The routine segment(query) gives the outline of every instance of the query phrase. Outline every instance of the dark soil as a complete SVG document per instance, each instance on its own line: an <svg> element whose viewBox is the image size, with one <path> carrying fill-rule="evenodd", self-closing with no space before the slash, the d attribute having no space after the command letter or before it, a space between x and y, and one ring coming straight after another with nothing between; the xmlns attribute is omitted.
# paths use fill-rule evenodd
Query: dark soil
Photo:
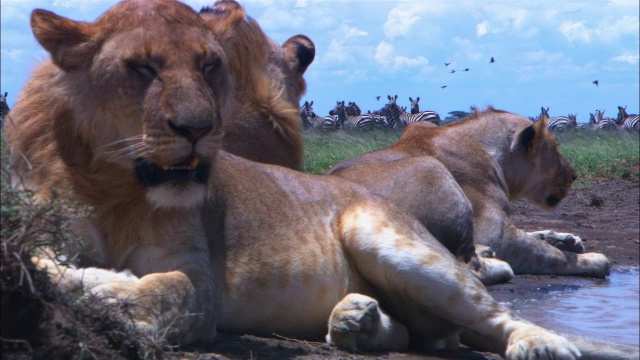
<svg viewBox="0 0 640 360"><path fill-rule="evenodd" d="M529 231L552 229L557 231L573 233L582 237L588 252L598 252L606 254L612 265L612 270L619 268L638 267L640 255L640 186L637 181L610 180L606 181L586 181L574 187L560 209L552 213L547 213L523 201L512 203L512 218L519 228ZM317 342L278 338L269 338L220 334L215 342L182 348L174 354L180 357L195 359L306 359L310 360L331 359L501 359L500 355L472 351L467 348L462 347L455 353L411 351L404 353L383 353L353 354L327 346L320 338ZM519 275L509 283L489 287L489 291L496 299L503 302L512 300L516 297L536 292L543 285L567 286L577 279L570 277Z"/></svg>

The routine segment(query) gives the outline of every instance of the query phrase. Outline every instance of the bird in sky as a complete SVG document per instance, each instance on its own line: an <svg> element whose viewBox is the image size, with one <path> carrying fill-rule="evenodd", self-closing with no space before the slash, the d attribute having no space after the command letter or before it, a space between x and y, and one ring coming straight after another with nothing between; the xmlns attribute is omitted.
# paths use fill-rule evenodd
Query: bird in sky
<svg viewBox="0 0 640 360"><path fill-rule="evenodd" d="M462 71L466 71L464 72L471 70L468 68L466 68Z"/></svg>
<svg viewBox="0 0 640 360"><path fill-rule="evenodd" d="M444 63L446 67L447 66L448 66L452 63Z"/></svg>
<svg viewBox="0 0 640 360"><path fill-rule="evenodd" d="M452 69L450 72L451 73L455 73L456 71Z"/></svg>
<svg viewBox="0 0 640 360"><path fill-rule="evenodd" d="M494 63L495 61L494 57L491 57L490 62L490 63Z"/></svg>
<svg viewBox="0 0 640 360"><path fill-rule="evenodd" d="M376 96L376 98L379 102L381 96Z"/></svg>
<svg viewBox="0 0 640 360"><path fill-rule="evenodd" d="M441 89L443 89L447 87L447 85L443 85L445 86L441 86Z"/></svg>
<svg viewBox="0 0 640 360"><path fill-rule="evenodd" d="M593 80L595 81L591 82L597 86L599 86L599 80Z"/></svg>

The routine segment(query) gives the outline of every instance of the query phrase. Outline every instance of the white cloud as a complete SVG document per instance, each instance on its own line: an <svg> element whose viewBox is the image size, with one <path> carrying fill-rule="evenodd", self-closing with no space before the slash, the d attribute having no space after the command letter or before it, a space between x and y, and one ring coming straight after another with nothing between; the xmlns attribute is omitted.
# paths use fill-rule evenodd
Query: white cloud
<svg viewBox="0 0 640 360"><path fill-rule="evenodd" d="M376 48L374 57L377 63L383 67L394 72L422 68L423 72L427 70L429 63L428 59L423 56L419 56L411 58L409 57L399 55L395 55L395 49L393 45L383 41L381 41Z"/></svg>
<svg viewBox="0 0 640 360"><path fill-rule="evenodd" d="M343 24L338 31L338 35L331 39L326 53L323 58L323 62L337 64L343 64L352 61L358 52L358 44L354 45L349 44L350 39L367 36L367 32L349 25Z"/></svg>
<svg viewBox="0 0 640 360"><path fill-rule="evenodd" d="M565 22L561 24L560 29L561 33L571 42L576 41L586 42L590 42L591 38L590 31L586 27L582 21L576 22Z"/></svg>
<svg viewBox="0 0 640 360"><path fill-rule="evenodd" d="M387 20L384 24L384 32L386 36L392 39L398 36L403 36L409 34L413 25L420 20L420 16L414 15L415 12L411 9L407 9L395 8L389 12L389 17L388 15Z"/></svg>
<svg viewBox="0 0 640 360"><path fill-rule="evenodd" d="M6 56L7 56L13 60L15 60L23 56L23 51L19 49L15 49L11 50L1 49L1 53L3 57Z"/></svg>
<svg viewBox="0 0 640 360"><path fill-rule="evenodd" d="M489 26L489 24L487 20L484 20L484 21L477 25L476 28L476 33L478 37L481 37L487 34Z"/></svg>
<svg viewBox="0 0 640 360"><path fill-rule="evenodd" d="M632 65L638 65L640 62L640 57L637 53L635 54L627 54L614 57L612 60L618 62L623 62L628 63Z"/></svg>
<svg viewBox="0 0 640 360"><path fill-rule="evenodd" d="M637 36L640 25L638 16L625 16L613 22L605 21L601 21L594 27L590 28L586 26L584 21L568 21L561 24L560 31L570 42L577 42L589 43L595 41L609 43L619 39L624 36Z"/></svg>

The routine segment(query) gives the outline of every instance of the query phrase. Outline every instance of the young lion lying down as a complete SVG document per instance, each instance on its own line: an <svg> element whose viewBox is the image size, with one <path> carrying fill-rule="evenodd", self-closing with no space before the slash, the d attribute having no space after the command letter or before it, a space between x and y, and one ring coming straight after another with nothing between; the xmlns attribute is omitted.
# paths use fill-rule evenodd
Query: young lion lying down
<svg viewBox="0 0 640 360"><path fill-rule="evenodd" d="M585 253L581 239L575 235L548 230L528 233L515 227L509 218L509 201L524 198L544 208L555 208L566 195L576 176L575 171L558 150L556 138L548 131L545 117L533 125L527 118L490 108L483 112L478 111L461 121L437 128L426 122L413 123L407 127L398 141L390 146L336 164L328 173L349 179L388 199L416 216L436 238L456 255L466 261L474 258L474 243L492 249L497 259L480 258L483 266L477 270L478 277L487 284L510 280L509 272L504 271L505 263L498 259L506 261L515 273L569 275L603 277L609 275L610 265L604 254ZM472 270L478 265L471 262Z"/></svg>
<svg viewBox="0 0 640 360"><path fill-rule="evenodd" d="M214 338L216 330L263 335L276 333L297 338L316 338L327 334L327 342L353 351L406 349L411 333L433 347L455 347L458 331L468 329L510 359L577 359L582 351L567 339L514 316L492 299L480 282L413 217L360 186L336 177L314 176L275 166L258 164L219 150L221 123L234 120L231 114L234 83L228 73L235 60L223 51L225 36L217 36L191 8L173 0L130 0L119 3L93 23L76 22L40 9L31 14L34 35L53 58L37 68L4 125L17 173L26 180L26 186L45 192L52 187L71 189L73 198L93 208L93 233L104 249L105 268L79 268L58 266L48 258L35 259L63 288L78 287L105 299L125 299L138 304L130 320L140 330L152 333L168 330L168 340L182 344ZM219 24L231 37L237 24L248 22L242 9L227 2L216 4ZM254 61L257 73L263 69L265 58Z"/></svg>

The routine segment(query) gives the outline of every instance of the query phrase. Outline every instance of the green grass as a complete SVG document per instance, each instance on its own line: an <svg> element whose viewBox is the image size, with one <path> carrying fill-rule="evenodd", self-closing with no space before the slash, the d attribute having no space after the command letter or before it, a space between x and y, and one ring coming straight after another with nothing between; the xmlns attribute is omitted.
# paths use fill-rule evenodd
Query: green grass
<svg viewBox="0 0 640 360"><path fill-rule="evenodd" d="M601 132L575 131L574 132L560 135L558 137L560 151L575 168L580 179L633 179L637 181L640 177L639 169L640 159L640 137L638 133L616 132Z"/></svg>
<svg viewBox="0 0 640 360"><path fill-rule="evenodd" d="M560 134L558 138L560 150L567 159L576 169L581 180L598 179L640 179L639 167L640 161L640 145L638 133L574 131L569 133ZM322 174L335 164L345 159L357 156L363 153L388 146L399 138L401 132L379 130L368 133L361 133L340 131L334 132L325 132L313 131L305 133L305 172L317 174Z"/></svg>
<svg viewBox="0 0 640 360"><path fill-rule="evenodd" d="M304 171L309 173L318 174L323 174L333 165L343 160L354 157L367 152L385 147L395 142L402 133L398 131L376 130L365 133L359 133L352 131L341 131L331 132L315 131L305 132L304 136L305 148L305 158Z"/></svg>

